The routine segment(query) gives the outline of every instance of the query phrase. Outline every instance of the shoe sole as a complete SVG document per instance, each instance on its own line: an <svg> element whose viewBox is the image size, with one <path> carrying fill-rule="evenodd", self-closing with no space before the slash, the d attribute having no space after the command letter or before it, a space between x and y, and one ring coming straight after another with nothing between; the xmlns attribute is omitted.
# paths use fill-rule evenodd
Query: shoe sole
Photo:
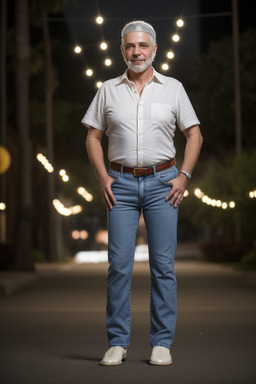
<svg viewBox="0 0 256 384"><path fill-rule="evenodd" d="M172 361L166 363L162 362L149 361L150 366L151 365L162 366L167 366L172 364Z"/></svg>
<svg viewBox="0 0 256 384"><path fill-rule="evenodd" d="M106 363L102 361L100 361L100 365L107 366L114 366L121 365L124 360L126 359L127 355L128 354L124 355L121 361L116 362Z"/></svg>

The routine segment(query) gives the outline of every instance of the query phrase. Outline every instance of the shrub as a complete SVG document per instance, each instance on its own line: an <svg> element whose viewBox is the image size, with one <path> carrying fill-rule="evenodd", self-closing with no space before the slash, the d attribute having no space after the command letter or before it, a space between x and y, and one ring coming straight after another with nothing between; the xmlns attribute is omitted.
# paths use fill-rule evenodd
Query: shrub
<svg viewBox="0 0 256 384"><path fill-rule="evenodd" d="M215 240L210 240L206 242L200 244L199 246L202 252L203 258L210 261L223 262L237 262L241 261L242 257L250 252L252 245L250 242L242 241L237 241L229 239L219 239Z"/></svg>

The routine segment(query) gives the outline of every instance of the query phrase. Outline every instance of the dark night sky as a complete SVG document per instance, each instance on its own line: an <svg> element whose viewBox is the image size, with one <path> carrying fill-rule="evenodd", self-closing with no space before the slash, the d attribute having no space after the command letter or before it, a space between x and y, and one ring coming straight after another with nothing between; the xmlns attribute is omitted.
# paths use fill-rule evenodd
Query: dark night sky
<svg viewBox="0 0 256 384"><path fill-rule="evenodd" d="M85 1L79 0L76 9L71 3L67 6L64 12L65 17L70 19L68 22L70 30L73 36L73 40L81 44L84 48L83 56L86 64L95 69L95 76L105 80L110 77L117 76L126 68L120 53L120 32L125 23L134 19L142 19L151 23L156 30L159 48L155 65L156 69L160 71L160 65L166 61L166 52L171 48L172 44L170 37L176 30L175 20L181 15L183 6L183 1L177 0L168 2L161 0L157 2L157 7L155 2L131 0L122 4L117 0L112 0L111 3L106 1ZM181 32L182 42L178 43L176 51L178 57L182 57L183 59L180 64L187 62L197 55L199 51L199 23L197 18L190 18L186 20L186 26ZM111 58L113 62L113 67L106 70L103 63L106 54L98 49L98 45L104 38L109 44L108 54ZM192 0L187 2L185 13L194 15L199 13L199 0ZM97 2L99 7L99 13L104 17L105 21L101 26L97 25L94 20L98 13Z"/></svg>
<svg viewBox="0 0 256 384"><path fill-rule="evenodd" d="M120 32L125 23L134 19L142 19L152 24L157 31L158 52L154 65L157 70L169 76L173 76L184 82L189 75L191 67L199 54L206 51L212 41L217 41L223 36L232 35L232 19L231 12L232 0L226 0L176 0L168 1L164 0L152 1L144 1L132 0L122 3L118 0L107 1L99 0L77 0L76 5L71 2L62 10L63 18L67 24L69 37L67 41L63 42L66 46L65 58L66 66L59 70L64 72L62 78L63 85L73 79L73 86L76 90L72 97L85 98L84 90L86 89L86 96L94 94L97 89L95 84L98 80L103 81L120 75L126 68L120 52ZM240 33L254 25L254 19L250 0L239 0ZM182 14L185 21L185 26L179 30L182 41L173 44L170 37L177 29L175 22ZM76 42L84 48L82 54L76 56L72 50ZM103 39L110 45L107 52L99 50L99 44ZM87 78L83 72L88 66L94 70L93 78ZM175 60L166 60L166 54L172 47L175 53ZM95 19L100 13L106 21L100 26L95 23ZM107 67L103 64L107 55L112 61L112 67ZM169 71L162 71L161 66L164 61L170 65ZM52 20L52 25L58 26L57 21Z"/></svg>

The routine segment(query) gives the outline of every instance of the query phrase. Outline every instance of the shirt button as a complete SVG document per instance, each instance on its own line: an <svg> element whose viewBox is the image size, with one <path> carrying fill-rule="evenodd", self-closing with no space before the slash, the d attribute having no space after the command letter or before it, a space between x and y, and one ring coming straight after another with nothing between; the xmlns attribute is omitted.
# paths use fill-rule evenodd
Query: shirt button
<svg viewBox="0 0 256 384"><path fill-rule="evenodd" d="M142 166L143 164L144 163L140 162L139 161L138 166Z"/></svg>
<svg viewBox="0 0 256 384"><path fill-rule="evenodd" d="M140 120L143 118L139 117L139 121Z"/></svg>
<svg viewBox="0 0 256 384"><path fill-rule="evenodd" d="M143 133L139 132L139 136L143 135L141 134Z"/></svg>
<svg viewBox="0 0 256 384"><path fill-rule="evenodd" d="M137 149L140 151L143 149L141 148Z"/></svg>

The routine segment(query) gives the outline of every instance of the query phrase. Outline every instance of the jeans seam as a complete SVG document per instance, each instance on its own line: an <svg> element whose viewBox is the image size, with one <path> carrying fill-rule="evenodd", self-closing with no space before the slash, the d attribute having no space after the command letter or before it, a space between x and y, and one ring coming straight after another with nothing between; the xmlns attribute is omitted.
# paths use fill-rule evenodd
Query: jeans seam
<svg viewBox="0 0 256 384"><path fill-rule="evenodd" d="M128 302L127 309L128 317L127 321L128 320L129 331L129 335L130 337L131 329L131 280L132 274L131 272L129 277L128 284L128 289L129 287L128 296Z"/></svg>
<svg viewBox="0 0 256 384"><path fill-rule="evenodd" d="M152 278L151 276L150 289L150 337L151 337L153 332L152 317L152 305L153 307L152 302Z"/></svg>

